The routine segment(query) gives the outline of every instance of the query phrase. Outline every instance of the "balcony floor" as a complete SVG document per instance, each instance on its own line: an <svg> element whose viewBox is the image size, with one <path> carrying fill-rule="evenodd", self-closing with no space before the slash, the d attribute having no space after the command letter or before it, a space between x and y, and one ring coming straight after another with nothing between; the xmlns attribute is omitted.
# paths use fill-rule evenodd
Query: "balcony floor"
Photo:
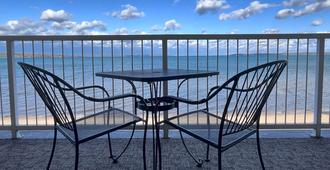
<svg viewBox="0 0 330 170"><path fill-rule="evenodd" d="M261 142L266 169L330 169L330 138L314 139L310 138L280 139L261 138ZM45 169L46 167L50 152L52 140L48 139L24 139L14 140L6 139L0 141L0 169ZM142 158L142 139L134 139L127 151L120 160L118 164L113 164L108 157L108 147L106 139L102 138L81 145L80 160L79 165L80 169L143 169ZM237 145L231 149L223 153L223 165L224 169L261 169L258 157L255 143L255 139L251 138ZM162 140L163 162L164 169L198 169L185 151L181 142L179 139ZM74 162L74 148L67 140L59 139L54 159L52 165L52 169L72 169ZM205 145L193 139L187 139L188 146L194 146L193 150L204 155ZM216 150L211 148L211 162L205 163L202 169L215 169L217 162ZM127 139L113 139L112 143L115 153L120 148ZM151 140L148 138L149 146L151 146ZM147 153L152 154L151 147ZM148 162L152 161L149 157Z"/></svg>

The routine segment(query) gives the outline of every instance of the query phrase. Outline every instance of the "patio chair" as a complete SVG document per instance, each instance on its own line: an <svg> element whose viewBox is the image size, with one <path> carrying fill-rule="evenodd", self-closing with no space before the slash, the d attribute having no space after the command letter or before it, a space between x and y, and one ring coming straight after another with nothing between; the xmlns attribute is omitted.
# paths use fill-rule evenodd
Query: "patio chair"
<svg viewBox="0 0 330 170"><path fill-rule="evenodd" d="M57 130L75 146L75 169L78 169L79 155L79 145L83 143L104 135L108 134L108 141L110 157L115 164L120 157L124 153L131 141L135 130L136 123L143 120L136 115L136 109L134 109L134 114L110 106L110 102L118 99L133 98L135 101L144 99L143 98L134 94L126 94L110 97L104 87L100 86L90 86L75 88L62 79L51 73L43 69L24 63L18 63L22 68L48 109L54 118L54 136L52 149L49 161L47 167L49 169L53 158L56 144ZM76 96L78 96L85 100L92 102L100 102L108 105L103 111L86 116L81 118L77 118L73 111L72 104L72 100L67 100L69 91ZM129 140L117 157L113 155L111 146L110 133L123 128L133 125L133 129ZM100 90L107 96L104 98L96 98L84 94L83 91L89 89ZM102 120L102 125L95 125L95 121L99 121ZM120 116L120 122L114 120L114 119Z"/></svg>
<svg viewBox="0 0 330 170"><path fill-rule="evenodd" d="M183 114L179 114L180 110L178 107L176 116L164 120L165 123L179 130L182 142L186 150L196 163L198 167L202 166L204 160L196 157L188 148L183 137L182 132L191 136L207 144L206 158L205 161L209 162L209 147L211 146L217 149L218 155L218 169L221 169L221 165L222 153L252 135L256 133L257 147L260 162L263 169L264 169L264 165L261 154L259 136L259 121L262 110L272 90L283 70L287 66L287 61L281 60L283 61L275 61L251 68L237 74L220 86L216 86L210 89L205 98L197 101L179 97L179 90L185 80L180 83L177 92L177 96L166 96L161 100L169 101L174 100L179 102L179 105L183 103L190 105L205 105L200 109ZM199 122L198 130L194 129L186 123L190 120L191 121ZM219 109L223 110L222 115L216 114Z"/></svg>

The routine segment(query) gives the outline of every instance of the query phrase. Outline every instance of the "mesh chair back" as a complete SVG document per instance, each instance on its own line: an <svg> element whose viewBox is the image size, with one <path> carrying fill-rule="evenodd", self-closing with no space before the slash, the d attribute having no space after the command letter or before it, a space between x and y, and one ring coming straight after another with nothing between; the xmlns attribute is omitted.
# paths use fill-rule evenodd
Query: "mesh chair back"
<svg viewBox="0 0 330 170"><path fill-rule="evenodd" d="M24 63L18 63L22 68L24 72L29 79L32 84L39 95L54 118L55 123L57 123L61 126L70 130L74 130L75 126L74 117L72 113L72 110L68 101L64 93L64 89L70 89L74 88L60 78L53 74L47 71L37 67Z"/></svg>
<svg viewBox="0 0 330 170"><path fill-rule="evenodd" d="M228 91L228 95L226 103L224 107L223 113L222 117L228 121L222 121L221 123L222 135L226 135L235 133L246 129L253 125L257 120L258 122L263 108L269 96L281 73L286 66L288 61L274 61L276 62L267 63L244 71L234 76L212 93L208 97L212 97L216 95L220 90L227 89Z"/></svg>

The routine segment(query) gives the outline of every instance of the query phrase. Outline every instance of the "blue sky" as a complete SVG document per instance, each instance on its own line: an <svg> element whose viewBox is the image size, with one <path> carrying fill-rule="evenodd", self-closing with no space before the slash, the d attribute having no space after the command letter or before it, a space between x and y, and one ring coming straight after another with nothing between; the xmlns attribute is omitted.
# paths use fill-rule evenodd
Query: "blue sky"
<svg viewBox="0 0 330 170"><path fill-rule="evenodd" d="M42 35L51 34L157 34L180 33L218 33L222 34L231 33L291 33L314 32L330 32L329 18L330 14L330 0L262 0L258 1L246 0L242 1L234 0L142 0L97 0L93 1L81 0L56 0L51 1L41 0L12 0L1 2L0 10L2 14L0 18L0 35L25 34L38 34Z"/></svg>

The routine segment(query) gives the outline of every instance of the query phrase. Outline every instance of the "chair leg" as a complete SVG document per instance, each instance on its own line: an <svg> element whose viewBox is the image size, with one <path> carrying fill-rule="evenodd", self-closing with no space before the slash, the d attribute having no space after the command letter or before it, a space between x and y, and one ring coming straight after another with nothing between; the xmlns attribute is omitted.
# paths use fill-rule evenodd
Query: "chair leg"
<svg viewBox="0 0 330 170"><path fill-rule="evenodd" d="M222 166L222 153L220 148L218 148L218 170L221 170Z"/></svg>
<svg viewBox="0 0 330 170"><path fill-rule="evenodd" d="M54 132L53 144L52 149L49 161L47 166L47 170L49 170L53 157L55 150L56 143L57 137L57 130L55 127Z"/></svg>
<svg viewBox="0 0 330 170"><path fill-rule="evenodd" d="M109 158L113 158L114 157L112 151L112 147L111 142L110 133L108 133L108 138L109 152Z"/></svg>
<svg viewBox="0 0 330 170"><path fill-rule="evenodd" d="M79 154L79 144L76 143L75 146L75 170L78 170Z"/></svg>
<svg viewBox="0 0 330 170"><path fill-rule="evenodd" d="M210 161L209 156L209 151L210 147L208 143L207 145L207 150L206 157L205 161L208 162Z"/></svg>
<svg viewBox="0 0 330 170"><path fill-rule="evenodd" d="M185 142L181 131L179 131L181 139L182 142L186 150L189 155L197 164L196 166L198 167L202 167L203 162L204 164L203 160L198 158L197 160L192 153L190 151L186 145L186 143Z"/></svg>
<svg viewBox="0 0 330 170"><path fill-rule="evenodd" d="M263 170L265 169L262 157L260 144L259 133L259 129L257 129L256 136L257 142L257 146L259 158L261 165Z"/></svg>
<svg viewBox="0 0 330 170"><path fill-rule="evenodd" d="M127 149L132 140L132 138L133 138L136 126L136 124L134 123L132 132L129 140L122 151L121 151L119 155L117 156L112 155L113 163L117 163L119 158L120 158Z"/></svg>
<svg viewBox="0 0 330 170"><path fill-rule="evenodd" d="M149 114L147 110L146 115L146 119L147 121L145 121L144 133L143 142L143 158L144 170L148 169L147 168L146 159L146 140L148 127L148 116Z"/></svg>

